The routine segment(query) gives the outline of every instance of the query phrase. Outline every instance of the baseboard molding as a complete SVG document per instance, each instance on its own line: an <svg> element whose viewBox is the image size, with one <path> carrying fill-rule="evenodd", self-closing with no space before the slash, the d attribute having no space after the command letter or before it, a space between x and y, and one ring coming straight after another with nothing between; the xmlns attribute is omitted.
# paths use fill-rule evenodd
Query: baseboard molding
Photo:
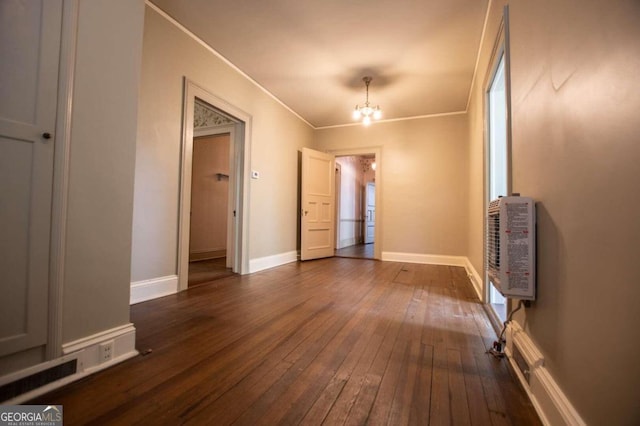
<svg viewBox="0 0 640 426"><path fill-rule="evenodd" d="M382 260L385 261L401 262L412 263L429 264L453 266L460 266L465 267L466 257L462 256L456 256L436 255L412 253L392 252L382 252Z"/></svg>
<svg viewBox="0 0 640 426"><path fill-rule="evenodd" d="M465 264L464 266L467 272L467 274L475 290L479 300L484 301L483 292L483 281L480 275L475 269L469 259L465 256Z"/></svg>
<svg viewBox="0 0 640 426"><path fill-rule="evenodd" d="M0 378L0 386L15 381L72 360L77 360L77 368L76 373L17 396L9 400L0 402L4 405L11 405L20 404L82 378L100 371L138 355L138 351L135 348L135 327L131 323L101 332L63 345L63 356L56 359L42 363ZM100 355L100 344L112 342L112 358L107 361L101 362Z"/></svg>
<svg viewBox="0 0 640 426"><path fill-rule="evenodd" d="M575 409L550 373L544 366L544 357L524 330L515 322L510 322L507 328L507 345L505 349L508 358L544 425L554 426L559 425L586 426L586 424ZM514 357L514 348L522 356L528 368L529 380L527 380Z"/></svg>
<svg viewBox="0 0 640 426"><path fill-rule="evenodd" d="M178 275L171 275L152 279L134 282L131 285L130 300L130 304L138 303L176 293L178 288Z"/></svg>
<svg viewBox="0 0 640 426"><path fill-rule="evenodd" d="M279 266L289 263L297 261L298 257L297 251L292 251L284 253L249 260L249 273L252 273Z"/></svg>

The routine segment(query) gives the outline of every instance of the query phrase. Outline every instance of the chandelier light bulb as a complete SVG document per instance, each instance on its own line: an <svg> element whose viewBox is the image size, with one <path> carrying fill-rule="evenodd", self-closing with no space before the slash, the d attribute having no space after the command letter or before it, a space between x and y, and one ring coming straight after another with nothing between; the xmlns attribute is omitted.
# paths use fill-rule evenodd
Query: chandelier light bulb
<svg viewBox="0 0 640 426"><path fill-rule="evenodd" d="M356 121L362 119L363 125L367 126L371 124L372 120L379 120L382 116L382 112L379 105L372 106L369 101L369 85L372 81L372 77L366 76L361 79L364 81L366 88L366 102L362 105L356 105L356 106L353 112L353 117Z"/></svg>

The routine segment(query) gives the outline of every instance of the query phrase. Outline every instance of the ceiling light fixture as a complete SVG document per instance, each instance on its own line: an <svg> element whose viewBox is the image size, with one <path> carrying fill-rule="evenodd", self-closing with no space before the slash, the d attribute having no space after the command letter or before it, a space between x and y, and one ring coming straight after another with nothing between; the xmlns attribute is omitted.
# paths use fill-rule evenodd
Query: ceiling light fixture
<svg viewBox="0 0 640 426"><path fill-rule="evenodd" d="M366 86L366 102L362 105L356 105L353 113L353 117L356 121L362 119L362 123L366 126L370 125L372 118L376 120L380 119L382 115L382 111L378 105L372 106L369 102L369 85L373 78L369 76L365 76L362 80L363 80Z"/></svg>

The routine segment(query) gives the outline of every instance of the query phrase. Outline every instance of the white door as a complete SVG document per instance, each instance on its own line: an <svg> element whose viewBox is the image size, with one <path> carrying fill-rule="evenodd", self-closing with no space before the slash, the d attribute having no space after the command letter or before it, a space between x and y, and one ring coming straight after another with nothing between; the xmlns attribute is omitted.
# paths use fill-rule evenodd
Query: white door
<svg viewBox="0 0 640 426"><path fill-rule="evenodd" d="M333 256L334 252L335 220L335 159L333 155L312 150L304 147L302 153L301 204L301 260L307 260Z"/></svg>
<svg viewBox="0 0 640 426"><path fill-rule="evenodd" d="M47 336L49 253L55 126L62 4L61 0L0 1L0 224L2 228L0 240L0 356L46 344Z"/></svg>
<svg viewBox="0 0 640 426"><path fill-rule="evenodd" d="M375 183L369 181L366 185L365 201L366 207L365 230L365 236L364 240L365 244L374 243L375 227Z"/></svg>

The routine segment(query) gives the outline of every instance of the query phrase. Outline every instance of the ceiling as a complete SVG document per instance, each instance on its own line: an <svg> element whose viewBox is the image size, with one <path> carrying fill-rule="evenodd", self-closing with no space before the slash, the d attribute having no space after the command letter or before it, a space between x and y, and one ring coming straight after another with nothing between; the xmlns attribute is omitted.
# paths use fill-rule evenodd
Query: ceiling
<svg viewBox="0 0 640 426"><path fill-rule="evenodd" d="M150 0L157 6L196 35L314 127L325 127L352 123L351 114L355 105L365 102L365 87L361 77L368 75L373 77L370 87L370 102L381 106L384 119L396 119L462 111L466 111L488 0L238 0L234 1L210 0Z"/></svg>

